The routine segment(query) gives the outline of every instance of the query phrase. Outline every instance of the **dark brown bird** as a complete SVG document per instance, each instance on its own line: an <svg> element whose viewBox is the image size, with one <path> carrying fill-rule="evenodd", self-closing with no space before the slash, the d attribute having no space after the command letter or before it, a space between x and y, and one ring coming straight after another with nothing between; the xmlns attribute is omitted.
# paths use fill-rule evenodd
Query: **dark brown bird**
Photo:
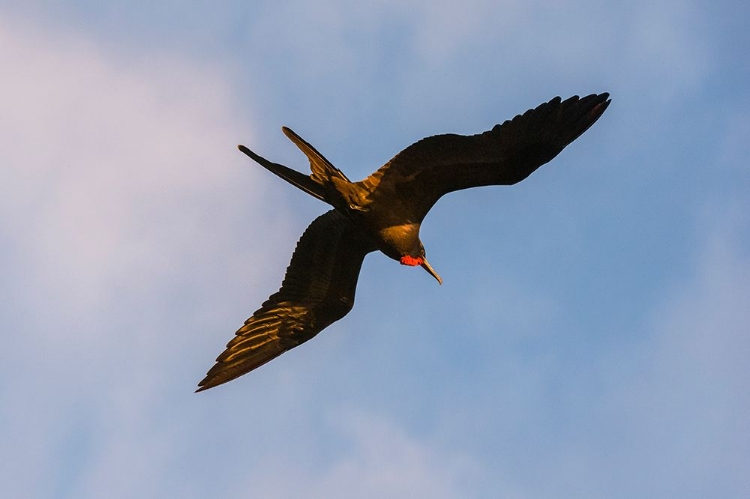
<svg viewBox="0 0 750 499"><path fill-rule="evenodd" d="M267 169L313 196L335 207L313 221L299 240L281 286L240 328L199 385L199 392L241 376L310 339L326 327L345 316L353 306L357 282L363 259L368 253L379 250L404 265L422 267L441 283L441 279L426 259L424 247L419 238L420 224L436 201L449 192L478 186L515 184L552 159L596 122L610 104L609 94L604 93L581 98L575 96L563 101L557 97L484 133L470 136L448 134L429 137L412 144L363 181L352 182L313 147L287 127L282 130L308 157L312 172L309 176L263 158L241 145L239 149Z"/></svg>

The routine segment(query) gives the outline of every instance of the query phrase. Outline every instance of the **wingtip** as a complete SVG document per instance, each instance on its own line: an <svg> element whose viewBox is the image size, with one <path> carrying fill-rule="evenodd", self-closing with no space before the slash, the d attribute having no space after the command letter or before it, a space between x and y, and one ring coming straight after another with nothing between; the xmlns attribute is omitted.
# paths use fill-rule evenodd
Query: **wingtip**
<svg viewBox="0 0 750 499"><path fill-rule="evenodd" d="M217 383L215 380L211 380L207 377L199 383L197 389L193 393L198 393L202 392L219 385L229 380L225 380Z"/></svg>
<svg viewBox="0 0 750 499"><path fill-rule="evenodd" d="M298 135L293 131L293 130L286 126L282 126L281 129L284 134L289 138L292 139Z"/></svg>
<svg viewBox="0 0 750 499"><path fill-rule="evenodd" d="M608 105L611 101L610 95L609 92L602 92L602 93L598 95L601 104Z"/></svg>
<svg viewBox="0 0 750 499"><path fill-rule="evenodd" d="M596 109L603 113L607 108L610 105L611 101L610 94L607 92L603 92L603 93L599 95L600 102L597 104Z"/></svg>
<svg viewBox="0 0 750 499"><path fill-rule="evenodd" d="M597 95L596 94L596 98L599 102L599 105L603 105L601 104L608 105L611 101L611 100L609 92L603 92Z"/></svg>

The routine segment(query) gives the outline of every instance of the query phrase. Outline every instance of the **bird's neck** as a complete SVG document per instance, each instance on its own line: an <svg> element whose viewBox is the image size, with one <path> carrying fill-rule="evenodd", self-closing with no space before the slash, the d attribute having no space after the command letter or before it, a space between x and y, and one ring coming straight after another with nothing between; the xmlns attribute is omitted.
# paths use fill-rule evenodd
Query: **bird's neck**
<svg viewBox="0 0 750 499"><path fill-rule="evenodd" d="M379 230L377 235L380 242L379 248L389 257L403 262L401 259L403 255L419 255L419 224L408 223L399 225L390 226Z"/></svg>

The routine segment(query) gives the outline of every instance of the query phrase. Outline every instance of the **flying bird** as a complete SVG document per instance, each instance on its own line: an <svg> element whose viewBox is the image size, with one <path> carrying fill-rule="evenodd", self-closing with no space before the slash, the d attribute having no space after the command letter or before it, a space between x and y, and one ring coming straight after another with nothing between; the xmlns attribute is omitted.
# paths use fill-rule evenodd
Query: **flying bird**
<svg viewBox="0 0 750 499"><path fill-rule="evenodd" d="M309 159L311 174L307 175L267 160L240 144L240 150L269 171L333 207L310 224L299 240L280 288L236 332L196 390L202 391L227 382L251 371L312 338L329 325L342 318L352 309L361 266L366 255L377 250L406 266L420 266L441 284L443 280L427 261L424 247L419 237L420 224L438 199L449 192L480 186L516 184L552 159L598 120L610 103L609 93L562 99L557 97L480 134L467 136L452 134L431 136L412 144L363 181L352 182L313 147L290 129L283 126L282 131Z"/></svg>

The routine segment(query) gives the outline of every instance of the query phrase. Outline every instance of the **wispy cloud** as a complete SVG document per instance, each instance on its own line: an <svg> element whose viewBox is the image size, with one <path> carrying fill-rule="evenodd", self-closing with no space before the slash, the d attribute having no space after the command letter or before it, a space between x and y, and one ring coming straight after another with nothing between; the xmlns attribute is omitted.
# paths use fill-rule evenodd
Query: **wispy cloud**
<svg viewBox="0 0 750 499"><path fill-rule="evenodd" d="M0 465L6 492L13 496L62 495L99 475L127 468L127 479L147 484L159 469L169 432L163 426L157 438L143 437L164 423L154 422L148 408L181 361L173 354L181 343L195 338L200 329L190 327L221 304L195 296L188 288L198 281L205 283L193 289L236 286L249 278L263 279L263 266L250 264L262 254L273 254L273 231L266 234L266 244L247 248L245 242L256 227L242 218L263 203L265 177L248 167L234 146L253 134L231 108L232 98L228 77L166 54L137 60L119 57L92 41L66 31L42 31L30 24L0 18L0 63L7 71L0 84L4 100L0 144L4 195L0 201L0 225L4 230L2 254L11 271L3 280L2 349L3 439L15 457ZM282 206L274 212L276 231L284 231ZM224 264L217 272L206 270L219 253ZM217 352L225 338L213 338ZM186 394L195 380L183 382ZM173 285L186 289L182 298ZM206 367L213 352L206 353Z"/></svg>
<svg viewBox="0 0 750 499"><path fill-rule="evenodd" d="M743 416L748 412L748 260L746 96L718 95L714 46L703 16L688 2L595 5L584 1L558 7L542 2L332 2L238 2L202 21L203 11L150 11L147 1L94 14L72 1L98 29L99 36L0 16L0 89L4 95L0 120L0 258L0 380L0 477L5 495L29 497L208 497L258 494L268 497L430 496L745 497L750 486L741 466L750 454ZM612 90L614 103L601 123L550 167L517 188L473 190L440 202L422 233L448 283L440 289L379 255L367 258L355 311L314 340L230 385L195 396L191 389L238 325L277 287L306 218L276 198L287 190L233 149L238 141L301 170L306 162L277 130L291 124L353 177L369 173L400 147L429 133L478 131L557 94ZM100 35L117 26L117 42ZM248 105L258 110L251 119L240 114Z"/></svg>
<svg viewBox="0 0 750 499"><path fill-rule="evenodd" d="M268 461L250 472L248 478L238 484L232 495L239 495L249 491L262 497L277 498L307 497L316 498L380 498L384 497L403 498L416 497L459 498L476 493L476 480L480 473L478 465L469 456L447 452L408 434L394 422L382 417L350 410L338 410L326 421L333 435L341 444L343 451L330 460L318 460L315 453L291 459L288 455L269 456ZM293 475L294 480L284 479Z"/></svg>

